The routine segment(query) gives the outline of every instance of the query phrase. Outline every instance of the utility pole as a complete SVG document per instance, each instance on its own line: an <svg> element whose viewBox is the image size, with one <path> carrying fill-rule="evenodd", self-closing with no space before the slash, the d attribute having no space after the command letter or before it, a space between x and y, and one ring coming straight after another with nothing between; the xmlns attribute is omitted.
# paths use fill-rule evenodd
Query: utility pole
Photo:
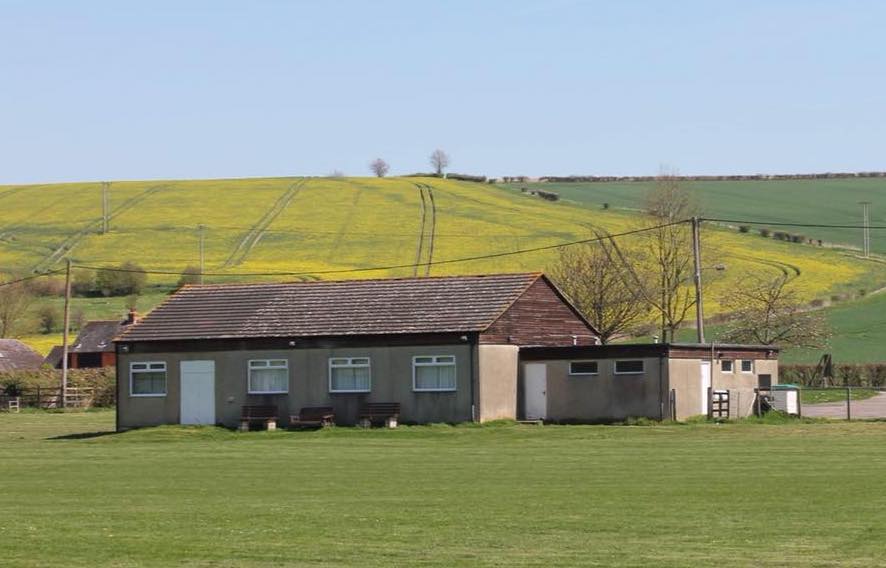
<svg viewBox="0 0 886 568"><path fill-rule="evenodd" d="M203 278L205 257L204 253L205 225L199 223L198 227L199 243L199 283L202 285L204 282Z"/></svg>
<svg viewBox="0 0 886 568"><path fill-rule="evenodd" d="M868 258L870 254L870 208L871 202L865 201L859 202L863 208L863 257Z"/></svg>
<svg viewBox="0 0 886 568"><path fill-rule="evenodd" d="M705 342L703 314L703 298L701 272L702 272L700 250L700 219L695 215L691 220L692 224L692 233L694 264L694 272L696 315L697 339L701 345Z"/></svg>
<svg viewBox="0 0 886 568"><path fill-rule="evenodd" d="M65 292L63 322L63 344L61 398L62 409L67 407L68 363L69 351L68 340L70 317L71 283L71 272L72 264L69 257L66 262Z"/></svg>
<svg viewBox="0 0 886 568"><path fill-rule="evenodd" d="M109 211L110 207L109 196L110 182L102 182L102 234L106 234L109 230Z"/></svg>

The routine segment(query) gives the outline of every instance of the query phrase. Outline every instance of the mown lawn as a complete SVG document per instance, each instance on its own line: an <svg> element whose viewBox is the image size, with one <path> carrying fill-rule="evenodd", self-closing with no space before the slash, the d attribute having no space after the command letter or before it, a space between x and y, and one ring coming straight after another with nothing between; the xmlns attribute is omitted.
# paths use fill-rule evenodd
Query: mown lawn
<svg viewBox="0 0 886 568"><path fill-rule="evenodd" d="M0 416L0 483L0 537L4 566L263 566L296 565L365 566L417 565L794 566L873 566L885 559L886 494L881 487L886 464L886 423L764 425L752 424L621 427L438 426L366 431L342 428L324 432L240 434L213 428L164 428L89 437L77 434L111 429L112 412L66 414L26 413Z"/></svg>

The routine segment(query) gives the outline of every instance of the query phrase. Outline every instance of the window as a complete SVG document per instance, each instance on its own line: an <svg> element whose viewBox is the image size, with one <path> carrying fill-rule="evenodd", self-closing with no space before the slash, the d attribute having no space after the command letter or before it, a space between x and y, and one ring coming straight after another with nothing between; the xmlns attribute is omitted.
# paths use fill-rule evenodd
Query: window
<svg viewBox="0 0 886 568"><path fill-rule="evenodd" d="M733 360L726 359L722 359L724 360L721 360L721 368L722 372L726 372L729 373L733 372Z"/></svg>
<svg viewBox="0 0 886 568"><path fill-rule="evenodd" d="M130 365L130 394L134 397L160 397L166 395L167 371L166 362L132 362Z"/></svg>
<svg viewBox="0 0 886 568"><path fill-rule="evenodd" d="M741 372L744 373L752 373L753 371L753 361L751 360L741 360Z"/></svg>
<svg viewBox="0 0 886 568"><path fill-rule="evenodd" d="M413 357L413 391L456 391L456 361L455 356L447 355L445 356L419 356Z"/></svg>
<svg viewBox="0 0 886 568"><path fill-rule="evenodd" d="M642 374L644 371L644 364L643 360L617 360L614 364L614 374Z"/></svg>
<svg viewBox="0 0 886 568"><path fill-rule="evenodd" d="M271 359L267 360L250 360L248 363L248 394L284 394L288 392L289 379L288 366L288 361L284 359Z"/></svg>
<svg viewBox="0 0 886 568"><path fill-rule="evenodd" d="M569 375L598 375L598 361L571 361L569 365Z"/></svg>
<svg viewBox="0 0 886 568"><path fill-rule="evenodd" d="M329 391L346 393L351 392L369 392L371 387L370 368L370 359L365 357L356 358L329 358Z"/></svg>

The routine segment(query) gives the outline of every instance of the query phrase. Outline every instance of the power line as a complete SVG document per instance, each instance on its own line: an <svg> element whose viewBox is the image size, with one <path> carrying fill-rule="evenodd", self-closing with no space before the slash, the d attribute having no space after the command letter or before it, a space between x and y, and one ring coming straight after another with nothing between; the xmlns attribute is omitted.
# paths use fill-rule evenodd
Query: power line
<svg viewBox="0 0 886 568"><path fill-rule="evenodd" d="M597 237L504 252L427 262L347 269L295 272L236 273L204 273L204 276L248 276L252 277L265 276L306 276L389 270L466 262L517 255L554 249L581 244L586 244L665 228L690 222L690 220L683 220L664 224ZM76 268L107 271L164 275L182 275L184 272L91 266L87 265L75 265Z"/></svg>
<svg viewBox="0 0 886 568"><path fill-rule="evenodd" d="M41 273L20 278L13 280L0 283L0 287L4 287L31 280L59 273L65 271L65 269L57 269L52 271Z"/></svg>

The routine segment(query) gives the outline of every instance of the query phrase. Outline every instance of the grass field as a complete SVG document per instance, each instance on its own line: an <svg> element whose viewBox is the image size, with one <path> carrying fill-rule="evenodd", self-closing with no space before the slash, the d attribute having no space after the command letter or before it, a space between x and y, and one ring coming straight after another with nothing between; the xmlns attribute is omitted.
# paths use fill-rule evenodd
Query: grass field
<svg viewBox="0 0 886 568"><path fill-rule="evenodd" d="M860 201L871 201L871 225L886 226L886 178L861 178L856 179L684 182L686 186L700 199L706 216L733 219L747 219L765 222L793 222L838 225L860 225L862 220ZM533 187L558 192L562 198L598 209L605 203L617 208L640 208L644 195L653 186L653 182L605 182L601 183L568 183L510 184L510 188ZM798 233L836 243L842 243L861 247L862 235L860 230L818 228L787 228L789 232ZM886 231L872 231L872 251L886 254Z"/></svg>
<svg viewBox="0 0 886 568"><path fill-rule="evenodd" d="M814 404L838 402L846 401L847 393L845 389L818 389L803 387L800 392L801 404ZM851 388L849 395L852 400L865 400L873 397L880 393L879 389L864 388Z"/></svg>
<svg viewBox="0 0 886 568"><path fill-rule="evenodd" d="M207 276L206 281L375 277L415 275L415 259L443 261L556 244L589 236L592 227L616 233L638 227L637 212L593 209L567 202L551 203L504 188L432 178L263 178L259 179L133 182L114 182L111 186L112 220L109 234L100 235L101 186L95 183L0 187L0 272L7 274L60 268L66 256L78 264L105 268L132 259L148 270L177 272L197 263L199 242L197 225L205 225L206 269L225 276ZM797 273L796 285L806 300L886 286L886 264L862 261L837 251L776 241L709 227L702 236L707 257L727 264L727 271L706 283L707 314L719 313L718 299L750 273ZM545 270L556 259L556 251L547 251L431 266L430 275L532 270ZM122 317L126 299L76 298L72 310L83 310L88 319ZM138 308L145 312L160 302L179 277L171 274L149 276L150 291L138 299ZM28 335L25 339L45 352L53 338ZM434 204L423 204L417 184L431 185ZM301 276L256 276L268 272L298 272ZM378 266L401 266L377 271L358 271ZM639 237L627 237L622 242L628 245ZM42 302L61 305L58 299Z"/></svg>
<svg viewBox="0 0 886 568"><path fill-rule="evenodd" d="M435 426L366 431L344 428L321 432L236 433L212 428L163 427L115 435L87 435L112 428L113 413L106 412L0 414L0 477L3 481L0 527L4 566L277 566L281 565L376 566L535 566L574 565L637 566L875 566L886 557L881 528L886 525L886 494L882 490L882 473L886 465L886 423L674 425L635 427Z"/></svg>

